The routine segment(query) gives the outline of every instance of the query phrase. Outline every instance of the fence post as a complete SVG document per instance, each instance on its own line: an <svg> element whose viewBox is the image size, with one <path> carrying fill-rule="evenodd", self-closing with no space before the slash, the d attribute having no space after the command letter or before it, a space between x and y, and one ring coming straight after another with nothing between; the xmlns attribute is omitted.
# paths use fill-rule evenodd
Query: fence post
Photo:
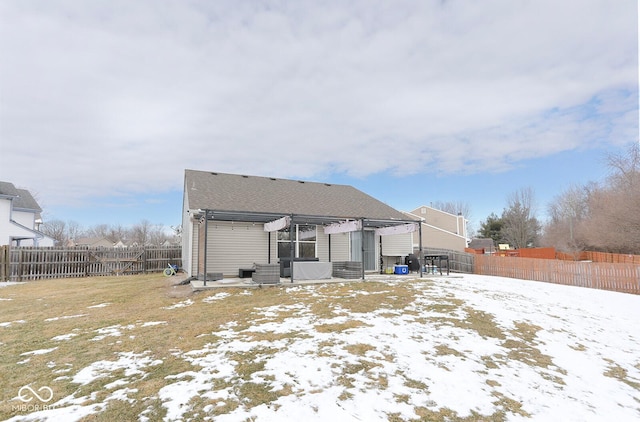
<svg viewBox="0 0 640 422"><path fill-rule="evenodd" d="M147 274L147 254L148 248L147 246L143 246L142 263L143 269L143 273L146 274Z"/></svg>
<svg viewBox="0 0 640 422"><path fill-rule="evenodd" d="M9 264L10 260L9 245L5 245L0 248L0 281L9 281Z"/></svg>

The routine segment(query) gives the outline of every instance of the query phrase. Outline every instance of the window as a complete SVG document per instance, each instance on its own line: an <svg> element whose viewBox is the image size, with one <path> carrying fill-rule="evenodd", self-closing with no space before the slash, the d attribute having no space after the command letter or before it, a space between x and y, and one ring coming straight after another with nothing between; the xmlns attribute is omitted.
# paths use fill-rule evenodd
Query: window
<svg viewBox="0 0 640 422"><path fill-rule="evenodd" d="M290 227L280 230L277 235L278 245L278 257L290 257L291 253L290 249L292 237L293 237L294 257L315 258L316 256L316 242L317 238L316 229L316 225L295 225L295 227Z"/></svg>

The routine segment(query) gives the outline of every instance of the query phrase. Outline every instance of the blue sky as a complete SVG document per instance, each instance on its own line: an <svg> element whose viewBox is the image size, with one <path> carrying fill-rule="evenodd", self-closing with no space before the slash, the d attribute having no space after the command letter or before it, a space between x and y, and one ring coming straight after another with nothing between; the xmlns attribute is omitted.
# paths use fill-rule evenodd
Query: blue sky
<svg viewBox="0 0 640 422"><path fill-rule="evenodd" d="M508 0L412 1L246 2L224 1L122 1L4 0L0 10L0 179L34 192L45 211L43 218L77 222L86 227L96 224L131 225L143 219L167 226L180 224L184 169L193 169L350 184L399 209L410 210L426 203L453 201L469 203L473 226L492 212L500 214L510 193L530 186L535 192L539 216L543 218L549 201L571 185L605 180L607 154L617 153L638 139L638 13L636 1L577 0L524 2Z"/></svg>

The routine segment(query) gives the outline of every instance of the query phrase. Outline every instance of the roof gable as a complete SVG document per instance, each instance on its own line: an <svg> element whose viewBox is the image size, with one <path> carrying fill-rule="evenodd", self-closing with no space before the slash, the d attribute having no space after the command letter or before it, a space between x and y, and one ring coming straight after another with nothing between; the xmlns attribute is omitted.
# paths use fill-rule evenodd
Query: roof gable
<svg viewBox="0 0 640 422"><path fill-rule="evenodd" d="M0 196L6 196L13 200L13 209L27 210L37 212L41 212L42 210L32 195L28 190L15 188L14 184L7 182L0 182Z"/></svg>
<svg viewBox="0 0 640 422"><path fill-rule="evenodd" d="M283 214L281 215L295 214L315 216L328 216L350 218L366 218L392 220L408 220L405 215L384 203L351 186L343 185L263 177L189 170L185 170L185 197L188 209L203 209L227 211Z"/></svg>

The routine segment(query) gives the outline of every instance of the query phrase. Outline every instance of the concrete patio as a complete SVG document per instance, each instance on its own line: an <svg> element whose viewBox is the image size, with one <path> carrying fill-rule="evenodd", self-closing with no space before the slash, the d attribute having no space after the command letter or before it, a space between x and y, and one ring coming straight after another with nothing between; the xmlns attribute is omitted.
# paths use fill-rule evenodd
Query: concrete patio
<svg viewBox="0 0 640 422"><path fill-rule="evenodd" d="M407 275L385 274L366 274L364 281L362 278L352 279L335 278L316 280L296 280L292 283L290 278L281 278L279 283L259 283L253 282L251 278L224 278L220 280L213 281L209 280L205 285L203 280L192 280L190 283L193 290L198 291L225 288L256 288L282 286L298 286L320 284L334 284L350 282L373 281L377 282L403 280L420 279L419 273L412 273ZM435 277L457 277L453 274L449 275L431 274L424 273L422 278Z"/></svg>

